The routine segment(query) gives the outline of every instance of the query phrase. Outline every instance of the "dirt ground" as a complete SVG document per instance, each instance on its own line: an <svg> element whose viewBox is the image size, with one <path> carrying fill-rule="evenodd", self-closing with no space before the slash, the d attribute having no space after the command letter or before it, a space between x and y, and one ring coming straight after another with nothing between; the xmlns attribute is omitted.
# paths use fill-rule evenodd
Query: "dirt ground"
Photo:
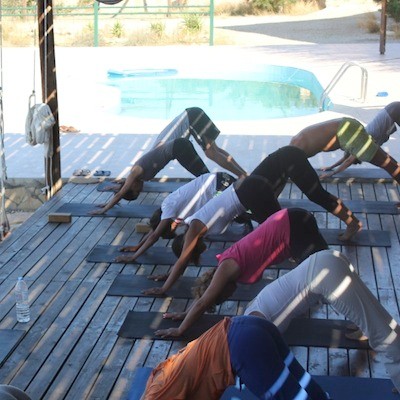
<svg viewBox="0 0 400 400"><path fill-rule="evenodd" d="M215 25L218 31L225 31L230 40L234 41L236 45L273 45L303 43L325 44L344 43L357 43L375 41L379 40L379 31L371 34L367 29L373 25L379 29L381 15L379 5L372 0L356 0L352 1L334 0L327 0L325 9L302 15L282 15L216 18ZM393 30L396 26L392 20L388 18L387 27L387 41L396 39Z"/></svg>

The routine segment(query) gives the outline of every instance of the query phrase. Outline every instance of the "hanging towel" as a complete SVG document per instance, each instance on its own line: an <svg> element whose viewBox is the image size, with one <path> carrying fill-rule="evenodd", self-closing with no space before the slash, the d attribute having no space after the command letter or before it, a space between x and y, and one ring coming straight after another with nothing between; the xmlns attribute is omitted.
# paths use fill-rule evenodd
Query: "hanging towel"
<svg viewBox="0 0 400 400"><path fill-rule="evenodd" d="M42 103L40 104L36 104L29 108L28 114L26 119L25 130L26 142L34 147L37 144L44 144L45 148L45 157L51 157L53 153L52 145L52 128L55 124L55 120L50 108L47 104Z"/></svg>

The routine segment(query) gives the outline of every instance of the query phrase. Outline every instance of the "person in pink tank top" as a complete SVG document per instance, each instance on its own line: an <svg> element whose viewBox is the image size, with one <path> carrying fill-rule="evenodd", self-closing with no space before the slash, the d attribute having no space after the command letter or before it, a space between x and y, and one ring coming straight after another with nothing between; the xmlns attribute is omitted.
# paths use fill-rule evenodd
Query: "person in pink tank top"
<svg viewBox="0 0 400 400"><path fill-rule="evenodd" d="M235 291L237 283L251 284L261 279L265 269L272 265L277 264L291 257L299 263L314 253L328 248L327 243L320 233L314 216L308 211L298 208L282 209L272 215L256 229L222 253L218 255L218 267L200 277L200 284L197 293L198 300L194 301L187 313L165 313L163 318L184 319L179 327L156 331L156 335L163 337L175 337L180 336L205 312L216 304L222 303Z"/></svg>

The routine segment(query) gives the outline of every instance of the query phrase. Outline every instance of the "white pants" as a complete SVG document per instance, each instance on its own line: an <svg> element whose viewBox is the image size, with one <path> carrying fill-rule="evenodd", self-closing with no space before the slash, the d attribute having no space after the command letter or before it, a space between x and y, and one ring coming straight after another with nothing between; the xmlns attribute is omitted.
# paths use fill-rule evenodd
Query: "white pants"
<svg viewBox="0 0 400 400"><path fill-rule="evenodd" d="M383 352L388 360L386 367L394 385L400 391L400 327L361 280L351 264L344 255L337 251L331 250L326 250L315 253L294 269L265 287L249 305L245 311L246 315L256 311L261 313L276 325L281 332L285 330L293 318L297 317L322 300L328 301L334 309L356 324L368 337L370 345L376 352Z"/></svg>

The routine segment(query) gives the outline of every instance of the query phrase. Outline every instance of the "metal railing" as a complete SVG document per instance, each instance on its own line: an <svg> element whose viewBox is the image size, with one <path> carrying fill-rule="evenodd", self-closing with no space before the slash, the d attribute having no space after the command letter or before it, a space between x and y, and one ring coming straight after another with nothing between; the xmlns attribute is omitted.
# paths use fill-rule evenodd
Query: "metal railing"
<svg viewBox="0 0 400 400"><path fill-rule="evenodd" d="M161 16L165 17L176 16L196 15L209 17L209 45L213 47L214 41L214 0L210 0L209 5L170 5L168 0L168 5L162 6L149 6L145 0L142 6L127 6L105 5L95 1L89 6L54 6L54 17L64 17L68 18L81 17L93 18L93 44L96 48L99 44L99 20L105 18L147 16ZM23 19L30 17L36 17L36 6L29 6L25 7L1 7L1 17L14 17Z"/></svg>
<svg viewBox="0 0 400 400"><path fill-rule="evenodd" d="M367 70L363 67L356 63L352 62L345 62L341 67L335 75L322 94L320 99L319 106L320 111L325 111L325 101L330 93L342 77L347 70L352 67L356 67L360 68L361 72L361 80L360 99L363 103L365 100L367 91L368 75Z"/></svg>

